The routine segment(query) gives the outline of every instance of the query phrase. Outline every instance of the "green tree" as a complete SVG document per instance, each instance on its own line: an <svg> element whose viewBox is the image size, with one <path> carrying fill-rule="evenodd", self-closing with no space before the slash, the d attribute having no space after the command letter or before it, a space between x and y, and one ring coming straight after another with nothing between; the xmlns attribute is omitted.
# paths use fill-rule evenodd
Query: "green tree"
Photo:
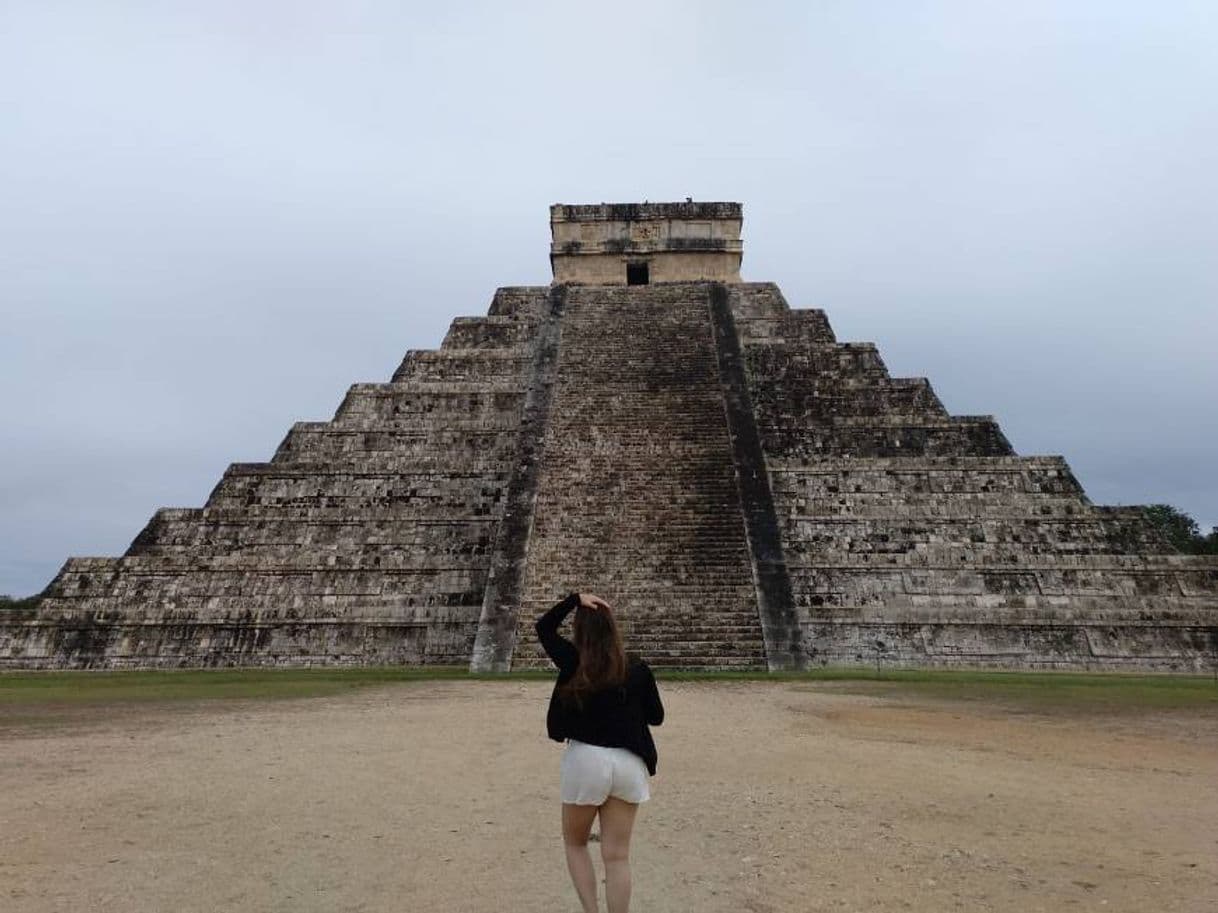
<svg viewBox="0 0 1218 913"><path fill-rule="evenodd" d="M1198 524L1190 515L1170 505L1164 504L1154 504L1144 508L1146 514L1151 523L1155 525L1175 548L1181 552L1195 554L1218 554L1218 527L1213 528L1208 535L1202 535Z"/></svg>
<svg viewBox="0 0 1218 913"><path fill-rule="evenodd" d="M1213 554L1218 555L1218 527L1211 527L1211 532L1201 539L1201 547L1200 552L1206 554Z"/></svg>
<svg viewBox="0 0 1218 913"><path fill-rule="evenodd" d="M7 595L0 594L0 611L11 609L35 609L42 598L41 594L27 597L14 597Z"/></svg>

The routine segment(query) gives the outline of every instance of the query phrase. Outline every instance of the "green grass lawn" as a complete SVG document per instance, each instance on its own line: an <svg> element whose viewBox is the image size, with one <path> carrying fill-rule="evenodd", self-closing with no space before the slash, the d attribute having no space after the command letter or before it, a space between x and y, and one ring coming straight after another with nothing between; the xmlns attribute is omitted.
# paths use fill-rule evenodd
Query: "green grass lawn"
<svg viewBox="0 0 1218 913"><path fill-rule="evenodd" d="M798 683L806 682L808 688L824 688L894 699L905 697L1002 704L1029 712L1062 710L1101 711L1168 709L1218 709L1218 682L1212 676L1173 674L1146 675L1106 672L1012 671L966 669L894 669L877 671L874 667L827 667L798 673L746 674L727 672L695 673L672 673L663 677L672 680L703 680L718 681L760 679Z"/></svg>
<svg viewBox="0 0 1218 913"><path fill-rule="evenodd" d="M903 697L962 701L1003 705L1012 710L1035 713L1070 712L1091 713L1194 709L1218 711L1218 683L1212 677L1188 675L1139 675L1115 673L1027 672L910 670L853 680L856 685L848 690L896 699Z"/></svg>
<svg viewBox="0 0 1218 913"><path fill-rule="evenodd" d="M965 670L876 670L867 666L818 669L800 673L659 671L660 682L747 682L792 683L898 698L902 696L1009 703L1033 709L1073 708L1084 709L1218 708L1218 682L1209 676ZM429 681L497 681L550 680L549 671L516 672L505 675L472 675L463 667L359 667L355 668L86 671L27 673L0 673L0 716L26 710L153 702L304 698L335 695L370 686Z"/></svg>
<svg viewBox="0 0 1218 913"><path fill-rule="evenodd" d="M372 685L401 682L468 679L472 677L464 667L386 667L266 669L255 668L170 670L69 671L23 673L0 673L0 714L5 706L28 704L76 704L183 700L299 698L332 695Z"/></svg>

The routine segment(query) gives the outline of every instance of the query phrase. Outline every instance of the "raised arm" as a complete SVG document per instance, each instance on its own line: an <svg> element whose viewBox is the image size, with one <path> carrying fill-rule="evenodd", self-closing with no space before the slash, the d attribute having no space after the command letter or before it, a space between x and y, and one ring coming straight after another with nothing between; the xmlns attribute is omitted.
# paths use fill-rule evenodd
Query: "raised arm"
<svg viewBox="0 0 1218 913"><path fill-rule="evenodd" d="M578 652L573 643L560 635L558 630L564 620L579 604L579 594L573 592L567 596L541 616L535 624L535 629L544 651L563 672L573 670L578 663Z"/></svg>

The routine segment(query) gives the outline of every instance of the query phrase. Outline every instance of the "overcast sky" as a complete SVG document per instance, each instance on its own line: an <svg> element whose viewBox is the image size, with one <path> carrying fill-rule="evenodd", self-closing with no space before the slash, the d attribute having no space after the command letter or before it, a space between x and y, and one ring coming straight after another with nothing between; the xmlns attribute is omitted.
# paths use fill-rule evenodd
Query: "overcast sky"
<svg viewBox="0 0 1218 913"><path fill-rule="evenodd" d="M4 438L0 454L0 594L39 591L69 555L119 555L158 506L200 506L229 462L267 460L293 420L328 420L350 382L387 380L407 348L436 348L453 316L484 314L497 285L549 283L547 206L553 202L736 200L745 204L745 278L778 282L792 305L825 307L840 339L875 341L894 375L928 376L951 412L995 414L1020 454L1063 453L1096 503L1168 502L1217 525L1218 382L1218 3L1160 2L820 2L464 4L406 2L9 0L0 5L0 361Z"/></svg>

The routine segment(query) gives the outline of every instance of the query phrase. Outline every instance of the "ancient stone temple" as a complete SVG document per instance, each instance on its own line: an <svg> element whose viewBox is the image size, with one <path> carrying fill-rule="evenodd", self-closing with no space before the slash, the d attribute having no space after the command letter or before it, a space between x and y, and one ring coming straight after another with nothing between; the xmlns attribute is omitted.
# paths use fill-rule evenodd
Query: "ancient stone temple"
<svg viewBox="0 0 1218 913"><path fill-rule="evenodd" d="M891 378L873 344L837 342L824 312L790 308L775 284L740 281L742 212L739 203L683 203L551 207L553 285L498 289L485 317L457 317L438 351L409 351L389 382L353 385L331 421L297 423L268 463L231 465L203 507L161 509L120 558L73 558L65 564L36 612L0 616L0 664L12 667L103 667L259 664L469 664L482 671L540 663L531 627L536 616L569 589L595 590L616 602L631 647L659 666L783 668L825 663L1208 669L1218 655L1218 560L1176 554L1137 509L1093 506L1061 456L1017 456L992 417L949 415L925 378Z"/></svg>

